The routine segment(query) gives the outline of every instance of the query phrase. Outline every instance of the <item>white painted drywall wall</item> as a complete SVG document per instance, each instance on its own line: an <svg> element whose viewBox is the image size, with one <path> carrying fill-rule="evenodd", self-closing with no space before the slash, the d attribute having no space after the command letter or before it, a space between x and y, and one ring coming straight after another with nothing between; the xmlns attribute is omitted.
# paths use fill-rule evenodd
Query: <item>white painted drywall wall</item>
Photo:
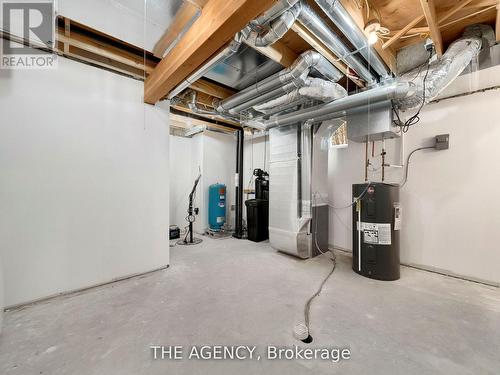
<svg viewBox="0 0 500 375"><path fill-rule="evenodd" d="M203 203L200 217L205 229L209 226L208 219L209 186L216 183L220 183L226 185L226 222L234 227L234 211L231 211L231 205L235 205L235 179L236 157L236 139L234 135L210 131L205 131L202 136L203 138L203 167L202 171L203 175Z"/></svg>
<svg viewBox="0 0 500 375"><path fill-rule="evenodd" d="M230 208L235 201L235 187L236 141L233 135L206 130L190 138L186 138L175 136L170 136L171 144L171 176L172 180L170 197L171 207L171 222L177 224L182 229L188 224L185 220L189 194L200 169L202 176L198 187L194 206L200 209L194 227L196 233L204 233L208 226L208 189L211 184L221 183L226 185L227 213L226 221L232 226L234 225L234 213Z"/></svg>
<svg viewBox="0 0 500 375"><path fill-rule="evenodd" d="M400 191L403 210L403 228L401 234L401 262L500 284L500 230L500 216L499 205L494 199L497 188L500 184L500 169L496 165L500 157L498 142L500 138L500 118L497 114L500 101L500 89L466 96L449 99L423 107L420 124L410 130L405 139L405 155L415 148L433 144L432 137L438 134L450 133L450 149L445 151L420 151L412 157L408 184ZM329 157L330 203L335 206L343 206L351 201L351 184L364 181L364 144L352 143L345 149L331 149ZM350 209L330 210L330 245L350 250L352 246L352 215ZM388 163L399 163L399 141L387 141ZM397 182L401 181L401 170L392 169L387 172L387 182ZM370 180L380 181L380 170L370 174ZM380 167L380 158L374 161L374 168ZM380 144L377 144L376 154L380 154Z"/></svg>
<svg viewBox="0 0 500 375"><path fill-rule="evenodd" d="M0 255L0 334L1 334L3 326L3 322L4 306L4 290L3 271L3 266L1 254Z"/></svg>
<svg viewBox="0 0 500 375"><path fill-rule="evenodd" d="M170 135L170 221L171 225L176 225L183 229L187 224L186 220L188 205L188 198L194 181L193 176L193 168L197 169L196 164L193 159L193 139L177 136Z"/></svg>
<svg viewBox="0 0 500 375"><path fill-rule="evenodd" d="M5 302L8 306L158 268L169 264L168 226L169 222L169 136L168 110L143 104L143 83L96 68L61 58L57 70L0 71L0 171L0 249L4 265Z"/></svg>
<svg viewBox="0 0 500 375"><path fill-rule="evenodd" d="M244 144L244 189L255 189L253 170L259 168L269 172L269 136L262 134L251 136L246 136ZM254 199L254 194L244 194L244 202L248 199ZM244 219L246 220L246 207L245 205L243 212Z"/></svg>

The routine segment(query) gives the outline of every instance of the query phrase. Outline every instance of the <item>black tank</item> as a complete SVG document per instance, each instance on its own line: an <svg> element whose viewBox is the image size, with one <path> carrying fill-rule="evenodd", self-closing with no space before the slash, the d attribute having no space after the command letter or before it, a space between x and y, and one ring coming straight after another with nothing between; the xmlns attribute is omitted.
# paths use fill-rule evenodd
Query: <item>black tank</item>
<svg viewBox="0 0 500 375"><path fill-rule="evenodd" d="M353 184L353 198L362 197L353 207L353 262L352 267L355 272L367 277L380 280L396 280L400 278L400 240L401 210L399 200L399 186L381 183L374 183L370 184ZM359 215L361 217L360 224L358 224ZM359 240L361 245L359 248Z"/></svg>

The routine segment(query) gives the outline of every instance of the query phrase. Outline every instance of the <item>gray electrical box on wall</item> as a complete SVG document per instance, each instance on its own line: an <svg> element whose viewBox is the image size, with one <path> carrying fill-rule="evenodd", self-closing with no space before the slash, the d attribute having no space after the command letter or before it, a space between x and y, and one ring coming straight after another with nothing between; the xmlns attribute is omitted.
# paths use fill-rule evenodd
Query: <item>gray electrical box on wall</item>
<svg viewBox="0 0 500 375"><path fill-rule="evenodd" d="M435 149L438 150L444 150L449 149L449 139L450 135L448 134L444 134L440 135L437 135L435 138L436 142L435 145Z"/></svg>

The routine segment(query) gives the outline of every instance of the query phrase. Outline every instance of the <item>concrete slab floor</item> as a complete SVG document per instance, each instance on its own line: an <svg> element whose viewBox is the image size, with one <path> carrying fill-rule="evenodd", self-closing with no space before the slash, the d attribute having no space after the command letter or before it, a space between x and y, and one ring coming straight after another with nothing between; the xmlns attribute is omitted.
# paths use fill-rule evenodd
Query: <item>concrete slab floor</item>
<svg viewBox="0 0 500 375"><path fill-rule="evenodd" d="M322 374L500 374L500 291L495 288L403 267L401 281L383 282L366 279L352 272L348 255L339 254L337 269L312 307L311 320L312 345L298 343L292 336L293 326L303 319L304 304L330 269L331 261L324 257L303 261L275 252L267 243L256 244L232 239L218 240L206 238L200 246L171 248L171 269L55 299L6 314L3 334L0 339L0 374L100 375L125 374ZM226 361L206 360L153 360L150 345L183 345L186 358L192 345L257 345L261 360ZM302 347L350 347L351 359L335 363L323 360L269 360L265 358L267 345L291 347L296 344Z"/></svg>

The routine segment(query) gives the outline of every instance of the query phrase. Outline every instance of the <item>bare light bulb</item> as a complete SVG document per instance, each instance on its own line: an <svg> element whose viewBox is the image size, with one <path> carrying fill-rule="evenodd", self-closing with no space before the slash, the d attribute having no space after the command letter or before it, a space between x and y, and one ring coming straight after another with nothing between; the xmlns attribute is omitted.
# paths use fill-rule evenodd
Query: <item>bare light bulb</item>
<svg viewBox="0 0 500 375"><path fill-rule="evenodd" d="M378 35L376 31L371 31L368 36L368 42L370 45L374 45L378 40Z"/></svg>

